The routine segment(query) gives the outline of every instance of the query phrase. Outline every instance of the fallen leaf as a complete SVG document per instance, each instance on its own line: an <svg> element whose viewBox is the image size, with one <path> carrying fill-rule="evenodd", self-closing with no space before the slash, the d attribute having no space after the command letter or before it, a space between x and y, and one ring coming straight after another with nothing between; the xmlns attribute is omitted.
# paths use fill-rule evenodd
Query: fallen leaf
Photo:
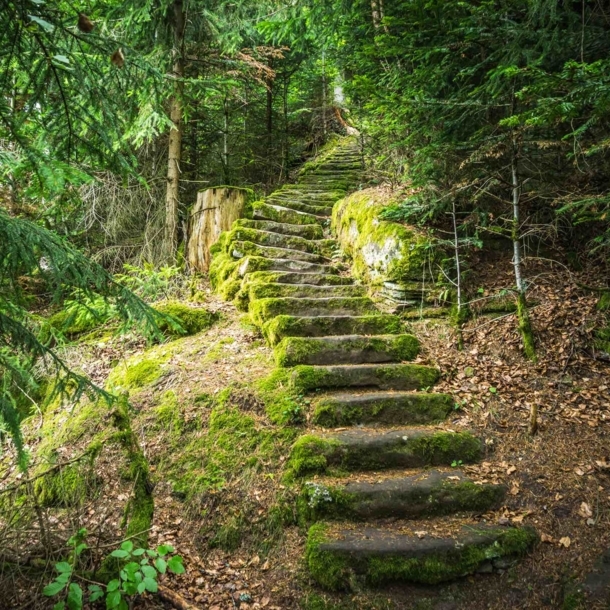
<svg viewBox="0 0 610 610"><path fill-rule="evenodd" d="M592 511L590 507L586 502L582 502L578 511L579 515L583 517L584 518L588 518L592 516Z"/></svg>
<svg viewBox="0 0 610 610"><path fill-rule="evenodd" d="M571 545L571 540L570 538L566 536L567 537L563 537L559 540L559 544L567 548Z"/></svg>

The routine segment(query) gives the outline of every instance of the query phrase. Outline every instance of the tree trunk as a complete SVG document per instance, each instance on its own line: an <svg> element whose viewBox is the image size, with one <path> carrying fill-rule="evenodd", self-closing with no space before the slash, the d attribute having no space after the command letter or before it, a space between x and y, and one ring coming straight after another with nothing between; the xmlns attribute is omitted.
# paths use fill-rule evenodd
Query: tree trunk
<svg viewBox="0 0 610 610"><path fill-rule="evenodd" d="M454 254L456 266L456 320L455 318L458 350L462 351L464 346L463 331L464 314L462 300L461 265L459 246L459 240L457 222L457 216L455 198L452 199L452 214L454 237Z"/></svg>
<svg viewBox="0 0 610 610"><path fill-rule="evenodd" d="M518 151L516 143L513 138L513 147L511 159L512 196L513 210L512 243L513 241L513 262L517 291L517 313L519 328L522 338L524 346L524 351L527 357L535 363L537 359L535 349L533 333L526 299L526 285L523 278L522 269L522 262L520 216L520 188L517 163L518 161Z"/></svg>
<svg viewBox="0 0 610 610"><path fill-rule="evenodd" d="M164 262L175 265L178 245L179 192L180 180L180 167L182 143L182 107L184 64L183 51L185 23L185 16L183 0L174 0L173 4L174 24L174 46L172 50L173 63L172 76L175 80L174 87L174 94L170 102L170 118L173 125L170 131L169 140L167 182L163 256Z"/></svg>

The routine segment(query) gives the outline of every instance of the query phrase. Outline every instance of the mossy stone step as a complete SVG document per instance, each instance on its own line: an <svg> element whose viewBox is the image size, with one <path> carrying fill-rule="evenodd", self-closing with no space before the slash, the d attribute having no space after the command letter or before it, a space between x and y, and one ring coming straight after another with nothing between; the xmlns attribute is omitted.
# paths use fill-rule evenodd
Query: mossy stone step
<svg viewBox="0 0 610 610"><path fill-rule="evenodd" d="M366 296L366 290L364 286L358 285L324 285L320 286L312 284L263 283L256 282L247 284L250 300L266 298L288 297L303 298L352 297L361 297Z"/></svg>
<svg viewBox="0 0 610 610"><path fill-rule="evenodd" d="M281 315L263 325L262 331L267 340L271 345L275 345L285 337L315 337L341 335L378 335L399 334L404 332L404 326L401 320L396 315L375 313L370 315L352 316L306 316L298 317L291 315Z"/></svg>
<svg viewBox="0 0 610 610"><path fill-rule="evenodd" d="M332 213L332 206L318 205L297 200L296 198L287 196L285 197L275 196L273 195L266 198L265 202L271 205L277 205L286 208L318 216L329 217Z"/></svg>
<svg viewBox="0 0 610 610"><path fill-rule="evenodd" d="M478 460L482 453L482 444L480 440L468 432L455 432L422 428L406 428L385 431L374 429L352 429L340 432L319 434L311 434L300 437L294 445L290 455L289 467L296 477L315 473L369 471L398 468L417 468L427 466L449 466L455 462L470 463Z"/></svg>
<svg viewBox="0 0 610 610"><path fill-rule="evenodd" d="M345 191L341 189L336 191L325 189L311 189L304 185L296 184L286 185L278 192L284 195L292 195L298 198L305 197L312 201L333 202L345 196Z"/></svg>
<svg viewBox="0 0 610 610"><path fill-rule="evenodd" d="M295 388L305 392L321 389L338 389L350 387L374 387L384 390L417 390L431 386L438 380L439 374L438 370L432 367L412 364L361 364L355 365L316 366L299 365L292 371L291 383Z"/></svg>
<svg viewBox="0 0 610 610"><path fill-rule="evenodd" d="M274 221L268 220L238 219L233 223L233 229L238 228L253 229L285 235L297 236L307 240L318 240L323 239L323 229L320 225L314 224L307 225L284 223L279 223Z"/></svg>
<svg viewBox="0 0 610 610"><path fill-rule="evenodd" d="M311 316L324 315L355 315L376 312L375 304L367 297L343 297L309 298L280 297L260 299L250 303L249 312L254 322L260 325L269 320L279 315Z"/></svg>
<svg viewBox="0 0 610 610"><path fill-rule="evenodd" d="M289 259L273 259L257 256L247 256L239 261L238 272L242 278L247 274L259 271L274 271L311 273L327 275L331 275L337 270L329 265L323 265L318 263L314 263Z"/></svg>
<svg viewBox="0 0 610 610"><path fill-rule="evenodd" d="M450 395L434 393L414 392L369 392L360 394L352 393L342 393L325 395L317 399L313 405L312 420L314 424L328 428L364 424L418 425L439 423L443 421L453 409L454 401Z"/></svg>
<svg viewBox="0 0 610 610"><path fill-rule="evenodd" d="M335 529L320 522L309 529L306 551L306 563L313 578L323 587L330 590L346 590L361 584L376 586L391 582L435 584L472 574L484 566L505 565L507 561L521 557L537 543L538 537L532 527L519 528L495 526L480 524L465 526L453 536L445 538L426 536L422 538L392 530L368 527L358 527Z"/></svg>
<svg viewBox="0 0 610 610"><path fill-rule="evenodd" d="M315 337L286 337L274 348L274 354L277 366L290 367L302 364L316 365L337 364L351 364L397 362L415 359L419 351L419 342L413 335L405 334L381 335L376 336L354 335Z"/></svg>
<svg viewBox="0 0 610 610"><path fill-rule="evenodd" d="M257 244L263 246L277 247L323 255L328 257L338 248L337 241L330 239L321 239L313 240L294 235L290 235L269 231L250 228L237 227L230 232L226 239L226 243L230 243L234 241L245 241Z"/></svg>
<svg viewBox="0 0 610 610"><path fill-rule="evenodd" d="M253 206L253 215L254 219L269 220L280 223L307 225L308 224L320 224L328 220L327 217L318 216L307 213L289 209L281 206L273 205L260 202L256 202Z"/></svg>
<svg viewBox="0 0 610 610"><path fill-rule="evenodd" d="M506 486L499 484L477 484L459 471L428 470L412 476L387 478L375 481L355 481L344 484L317 482L306 482L299 500L299 517L305 521L317 521L322 519L353 520L367 520L381 518L398 518L417 519L462 512L483 512L500 507L506 495Z"/></svg>
<svg viewBox="0 0 610 610"><path fill-rule="evenodd" d="M329 273L325 274L321 273L282 271L255 271L246 275L243 282L259 283L263 282L287 284L307 284L320 286L352 285L353 281L352 278Z"/></svg>
<svg viewBox="0 0 610 610"><path fill-rule="evenodd" d="M233 241L228 247L233 258L240 259L246 256L257 256L272 259L286 259L316 263L327 264L331 262L328 258L316 253L304 252L300 250L295 250L270 246L265 246L246 241Z"/></svg>

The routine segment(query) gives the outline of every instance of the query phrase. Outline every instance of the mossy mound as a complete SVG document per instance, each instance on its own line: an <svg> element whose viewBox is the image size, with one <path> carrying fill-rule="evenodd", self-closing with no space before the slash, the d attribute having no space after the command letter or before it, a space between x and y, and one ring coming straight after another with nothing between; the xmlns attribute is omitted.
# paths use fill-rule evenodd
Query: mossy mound
<svg viewBox="0 0 610 610"><path fill-rule="evenodd" d="M385 282L398 282L410 280L420 280L433 256L431 238L419 229L380 219L379 215L386 206L384 202L379 200L374 188L354 193L337 202L333 208L332 227L344 252L352 259L354 276L369 283L379 285Z"/></svg>
<svg viewBox="0 0 610 610"><path fill-rule="evenodd" d="M167 321L163 321L158 325L164 333L174 337L191 335L196 334L212 326L219 318L219 314L209 311L204 308L193 307L176 301L172 301L155 305L154 308L160 313L171 318L174 325Z"/></svg>
<svg viewBox="0 0 610 610"><path fill-rule="evenodd" d="M111 370L106 383L106 388L110 391L117 393L138 390L157 381L163 373L163 366L170 358L178 342L159 345L145 352L141 355L135 356L119 363Z"/></svg>

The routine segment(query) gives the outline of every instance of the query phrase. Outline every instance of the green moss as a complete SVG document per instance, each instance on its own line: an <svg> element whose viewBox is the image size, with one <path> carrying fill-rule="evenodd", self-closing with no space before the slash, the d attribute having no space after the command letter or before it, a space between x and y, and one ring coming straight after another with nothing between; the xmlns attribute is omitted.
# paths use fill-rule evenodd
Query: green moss
<svg viewBox="0 0 610 610"><path fill-rule="evenodd" d="M429 487L425 486L406 488L403 493L395 498L396 510L408 518L429 517L465 511L478 511L483 512L499 505L505 497L505 487L497 485L477 485L470 481L464 480L456 482L444 479ZM375 501L366 494L349 493L343 486L306 482L297 501L299 520L300 524L309 523L323 519L359 521L384 516L376 513Z"/></svg>
<svg viewBox="0 0 610 610"><path fill-rule="evenodd" d="M359 385L359 376L360 370L347 367L340 369L322 366L298 365L292 369L291 383L296 390L302 392L307 392L321 389L340 388L352 385ZM402 365L379 365L375 371L375 381L371 380L370 384L385 389L398 385L402 389L420 389L430 387L438 380L439 372L432 367L409 364Z"/></svg>
<svg viewBox="0 0 610 610"><path fill-rule="evenodd" d="M40 477L35 480L34 489L39 504L43 507L73 507L81 505L86 499L91 497L96 485L96 477L93 469L94 457L88 459L84 459L82 463L74 463L58 469L45 476ZM49 470L46 464L40 471Z"/></svg>
<svg viewBox="0 0 610 610"><path fill-rule="evenodd" d="M158 354L133 358L126 362L122 362L116 365L109 374L106 384L106 386L110 391L121 392L140 389L156 381L161 375L163 371L162 366L169 358L170 354Z"/></svg>
<svg viewBox="0 0 610 610"><path fill-rule="evenodd" d="M213 255L208 273L211 285L217 291L219 290L222 284L230 278L237 268L240 263L224 252L219 252Z"/></svg>
<svg viewBox="0 0 610 610"><path fill-rule="evenodd" d="M401 467L414 468L429 465L449 465L453 462L473 463L480 458L482 449L480 440L468 433L459 433L439 431L432 434L427 434L396 437L384 447L378 447L373 452L366 443L345 444L333 437L321 437L313 435L306 435L299 438L293 447L289 462L289 467L296 477L314 473L324 473L332 469L338 471L377 470L386 468Z"/></svg>
<svg viewBox="0 0 610 610"><path fill-rule="evenodd" d="M419 351L419 342L413 335L396 335L385 337L369 337L347 338L340 343L334 343L330 344L323 341L302 337L285 337L274 349L274 356L277 365L281 367L290 367L300 364L318 364L321 355L331 349L333 354L343 352L347 354L360 352L367 353L387 354L392 361L399 362L414 359Z"/></svg>
<svg viewBox="0 0 610 610"><path fill-rule="evenodd" d="M263 201L253 202L253 212L255 217L261 217L275 222L282 223L300 225L305 225L316 224L317 220L315 216L309 215L286 209L281 209L271 206Z"/></svg>
<svg viewBox="0 0 610 610"><path fill-rule="evenodd" d="M172 318L176 323L178 327L173 326L166 322L163 322L159 325L162 331L172 336L180 336L197 334L213 325L219 318L219 314L207 310L203 308L191 307L182 303L174 301L155 305L155 309L159 312Z"/></svg>
<svg viewBox="0 0 610 610"><path fill-rule="evenodd" d="M331 396L321 398L315 403L312 418L314 424L329 428L369 423L386 424L425 424L442 422L453 409L454 401L450 395L429 393L414 393L405 397L399 402L393 399L378 400L373 403L355 404L343 403Z"/></svg>
<svg viewBox="0 0 610 610"><path fill-rule="evenodd" d="M419 229L380 219L380 214L387 204L383 201L376 199L377 194L373 189L354 193L336 203L333 209L332 226L344 252L352 258L352 269L355 276L369 283L381 283L385 281L401 282L407 280L421 280L429 262L437 256L433 250L431 237Z"/></svg>
<svg viewBox="0 0 610 610"><path fill-rule="evenodd" d="M610 291L602 293L597 305L598 310L603 311L610 311Z"/></svg>
<svg viewBox="0 0 610 610"><path fill-rule="evenodd" d="M341 445L338 441L326 439L313 435L303 435L294 444L291 451L289 463L289 468L295 476L303 476L310 473L325 472L328 466L328 456L333 454Z"/></svg>
<svg viewBox="0 0 610 610"><path fill-rule="evenodd" d="M319 584L328 590L347 590L355 588L359 581L371 586L376 586L389 582L409 582L427 584L436 584L473 573L482 564L490 560L505 557L517 557L526 553L537 540L537 536L531 528L498 529L496 541L486 544L455 546L451 551L411 558L407 558L389 553L383 556L362 554L350 555L323 549L324 544L330 541L329 528L323 524L317 524L310 528L306 550L306 560L310 573Z"/></svg>
<svg viewBox="0 0 610 610"><path fill-rule="evenodd" d="M337 554L330 553L322 550L321 547L327 540L328 526L320 523L312 526L309 530L305 553L305 558L309 571L317 582L326 589L333 590L349 589L351 581L351 572L347 559Z"/></svg>
<svg viewBox="0 0 610 610"><path fill-rule="evenodd" d="M264 323L261 330L270 345L276 345L285 337L300 337L338 335L340 334L377 335L399 334L404 332L404 326L401 320L396 316L387 314L360 315L350 318L345 317L333 318L318 318L312 321L306 318L289 315L279 315ZM313 332L314 327L317 332Z"/></svg>

